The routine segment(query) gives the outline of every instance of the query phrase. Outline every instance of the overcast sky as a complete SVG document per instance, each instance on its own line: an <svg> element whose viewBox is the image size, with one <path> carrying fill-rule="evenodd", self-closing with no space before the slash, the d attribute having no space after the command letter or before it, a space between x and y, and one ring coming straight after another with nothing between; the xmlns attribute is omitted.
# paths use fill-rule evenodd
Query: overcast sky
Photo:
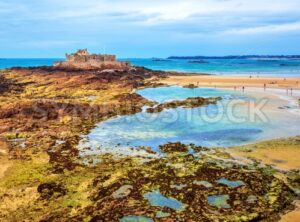
<svg viewBox="0 0 300 222"><path fill-rule="evenodd" d="M124 58L129 57L133 58L144 57L166 57L172 55L209 55L266 54L300 54L300 0L0 0L0 57L54 57L58 58L64 56L65 52L71 52L78 48L87 48L94 53L112 53Z"/></svg>

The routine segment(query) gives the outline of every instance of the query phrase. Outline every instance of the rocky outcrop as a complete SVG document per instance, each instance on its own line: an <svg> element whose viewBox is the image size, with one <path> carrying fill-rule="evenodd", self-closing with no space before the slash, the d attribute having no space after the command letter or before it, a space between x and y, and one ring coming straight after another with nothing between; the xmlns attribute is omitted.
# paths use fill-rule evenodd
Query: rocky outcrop
<svg viewBox="0 0 300 222"><path fill-rule="evenodd" d="M193 84L187 84L189 85L184 85L183 88L188 88L192 89L197 88L197 86Z"/></svg>
<svg viewBox="0 0 300 222"><path fill-rule="evenodd" d="M18 84L13 81L6 78L0 74L0 94L7 92L16 91L21 91L23 89L22 84Z"/></svg>
<svg viewBox="0 0 300 222"><path fill-rule="evenodd" d="M157 105L158 106L148 108L147 111L149 113L157 113L161 112L165 109L169 109L172 108L172 109L180 107L187 108L194 108L210 104L214 104L222 98L218 97L214 97L206 98L200 97L196 97L194 98L188 98L185 100L179 101L181 100L168 102Z"/></svg>

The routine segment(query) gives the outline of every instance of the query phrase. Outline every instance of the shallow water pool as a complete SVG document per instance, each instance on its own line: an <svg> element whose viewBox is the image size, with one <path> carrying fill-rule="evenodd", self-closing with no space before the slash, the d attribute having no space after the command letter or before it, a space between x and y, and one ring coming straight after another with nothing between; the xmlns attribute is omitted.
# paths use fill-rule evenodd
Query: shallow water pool
<svg viewBox="0 0 300 222"><path fill-rule="evenodd" d="M197 108L186 108L166 109L160 113L149 114L145 111L132 115L116 117L100 123L91 132L81 143L84 147L91 147L93 152L112 152L116 149L126 153L131 148L142 146L150 147L155 151L160 152L158 146L169 142L175 142L179 141L187 144L191 143L208 147L227 147L245 144L263 139L270 135L273 129L280 127L280 122L274 124L258 118L252 118L249 108L249 103L254 103L256 99L238 91L209 88L198 88L194 89L172 86L170 87L148 88L137 91L137 93L148 99L161 103L172 100L182 100L191 97L222 97L222 100L215 104Z"/></svg>

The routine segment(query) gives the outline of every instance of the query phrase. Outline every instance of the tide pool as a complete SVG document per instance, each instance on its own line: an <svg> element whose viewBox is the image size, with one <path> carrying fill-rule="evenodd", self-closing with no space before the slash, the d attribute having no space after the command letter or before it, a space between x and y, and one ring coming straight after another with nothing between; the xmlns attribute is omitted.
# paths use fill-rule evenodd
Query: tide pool
<svg viewBox="0 0 300 222"><path fill-rule="evenodd" d="M92 148L92 152L112 152L116 149L121 149L125 152L137 147L142 146L151 147L153 151L160 152L158 146L166 143L179 141L187 144L191 143L208 147L227 147L245 144L266 138L275 127L280 127L280 122L275 123L279 125L274 127L274 123L265 122L260 119L254 119L249 118L249 111L248 102L256 102L256 99L245 95L242 92L210 88L200 88L192 89L172 86L170 87L148 88L137 91L137 93L150 100L156 101L160 103L172 100L182 100L191 97L222 97L222 100L215 104L197 108L186 108L166 109L160 113L150 114L145 111L133 115L116 117L100 123L86 137L82 142L80 146Z"/></svg>
<svg viewBox="0 0 300 222"><path fill-rule="evenodd" d="M184 205L179 201L173 198L169 198L162 195L159 190L156 190L145 194L144 197L145 198L149 201L152 206L163 207L161 208L166 207L170 208L174 210L178 210L180 211L184 209Z"/></svg>
<svg viewBox="0 0 300 222"><path fill-rule="evenodd" d="M213 196L208 196L208 203L212 206L219 208L227 208L227 209L231 207L228 203L227 201L230 199L229 195L211 195Z"/></svg>

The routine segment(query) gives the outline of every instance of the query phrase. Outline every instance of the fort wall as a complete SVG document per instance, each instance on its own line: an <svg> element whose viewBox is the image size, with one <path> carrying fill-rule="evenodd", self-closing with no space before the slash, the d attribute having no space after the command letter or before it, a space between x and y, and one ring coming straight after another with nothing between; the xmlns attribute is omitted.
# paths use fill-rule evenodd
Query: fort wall
<svg viewBox="0 0 300 222"><path fill-rule="evenodd" d="M115 55L91 54L86 50L88 49L79 49L76 53L70 54L66 54L66 60L62 62L58 62L54 64L55 67L75 69L126 69L130 67L130 65L128 62L124 62L118 61Z"/></svg>

